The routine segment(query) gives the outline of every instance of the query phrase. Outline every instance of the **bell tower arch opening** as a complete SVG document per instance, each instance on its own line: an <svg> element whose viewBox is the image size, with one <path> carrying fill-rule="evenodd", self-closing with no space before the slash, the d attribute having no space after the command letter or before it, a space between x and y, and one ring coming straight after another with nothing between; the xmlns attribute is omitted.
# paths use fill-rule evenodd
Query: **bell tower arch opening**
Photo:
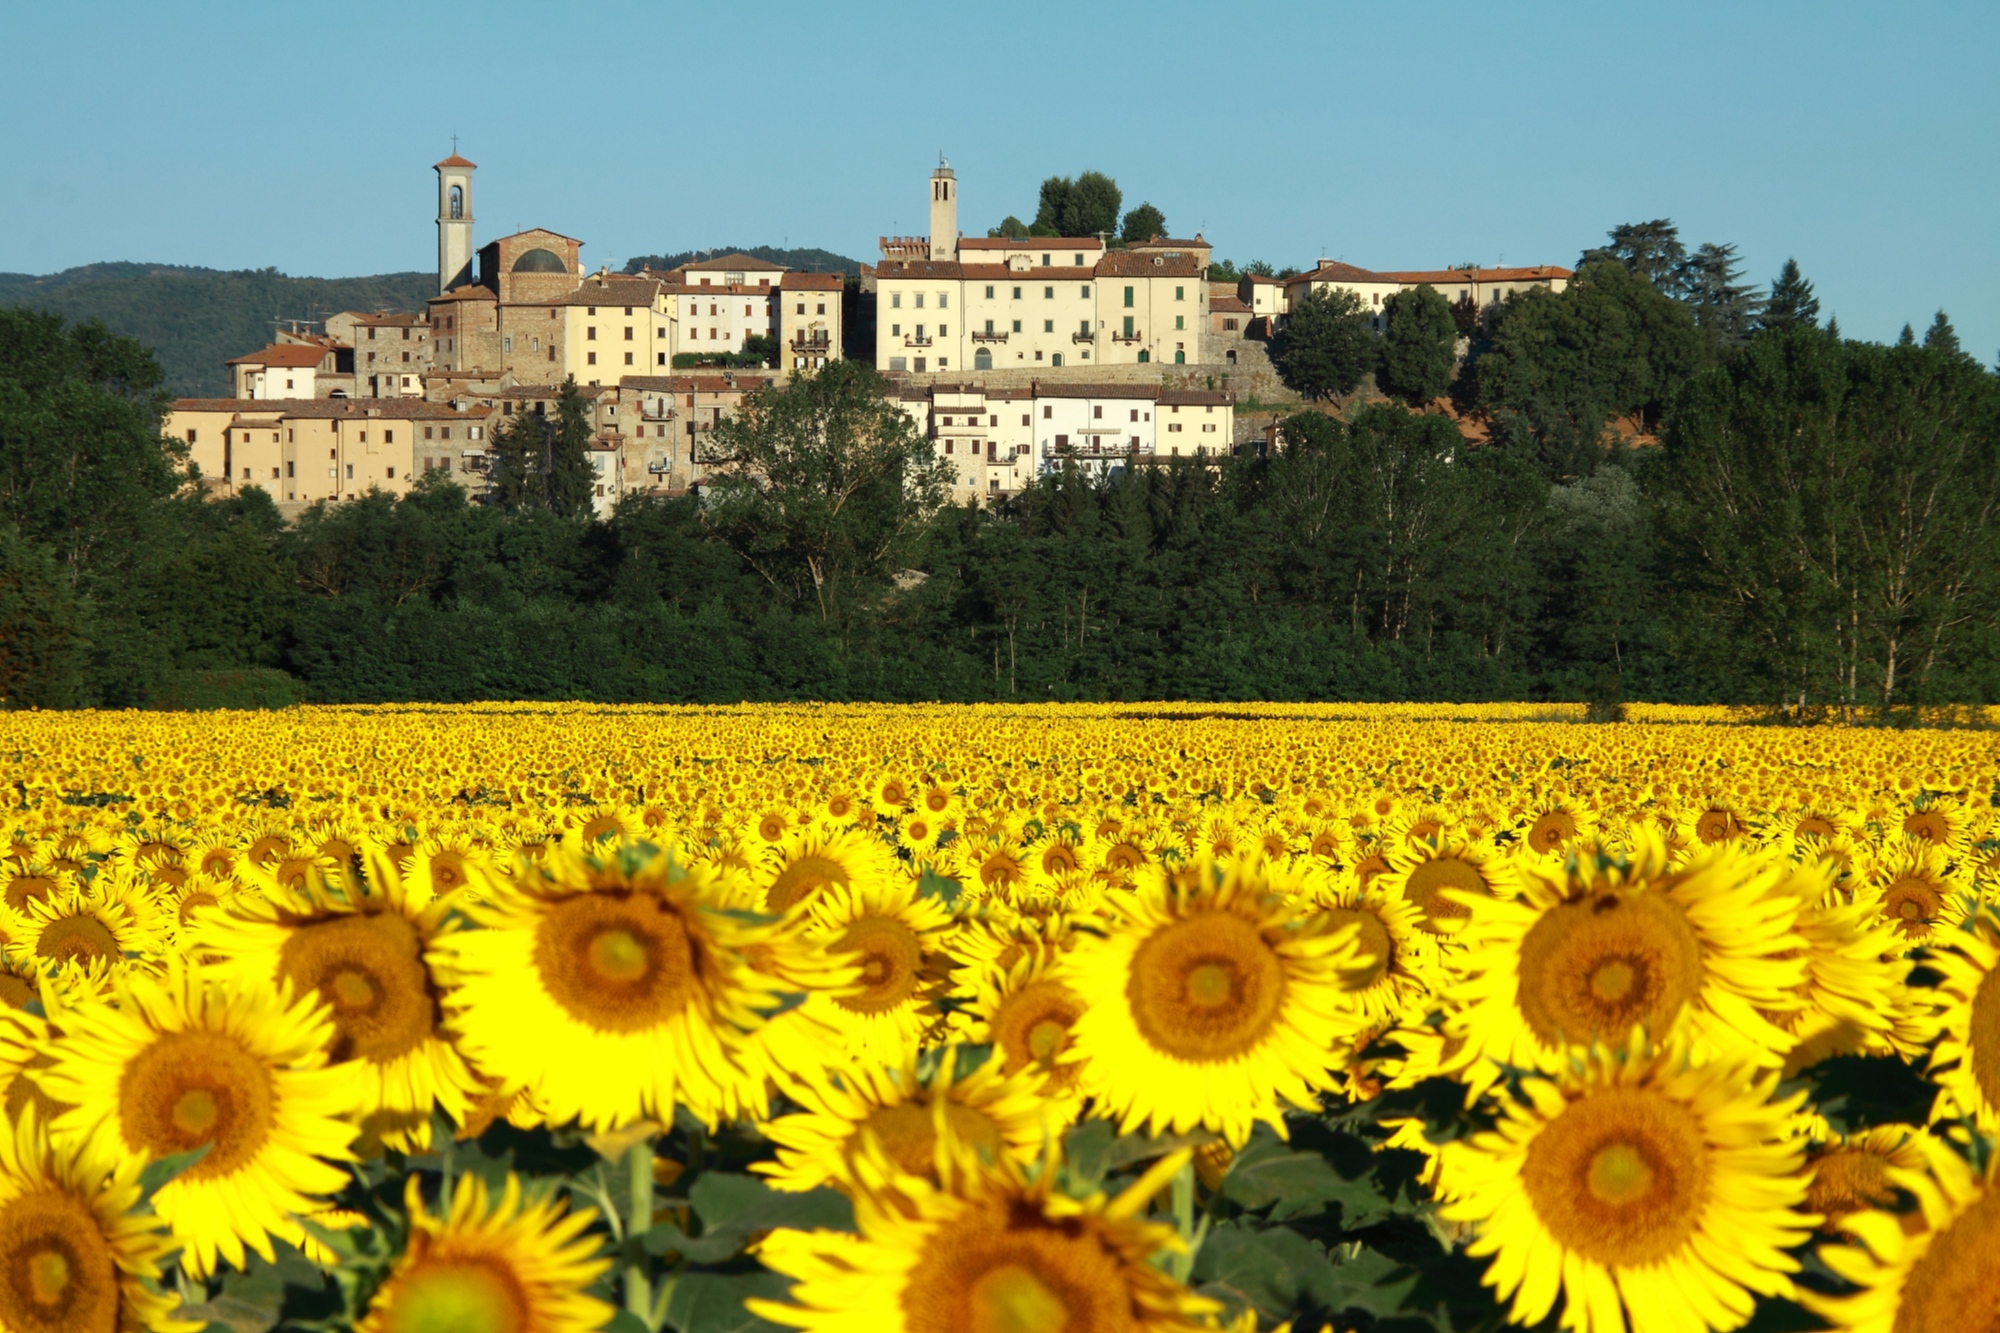
<svg viewBox="0 0 2000 1333"><path fill-rule="evenodd" d="M958 256L957 196L955 174L941 153L940 164L931 177L929 256L933 261L955 261Z"/></svg>
<svg viewBox="0 0 2000 1333"><path fill-rule="evenodd" d="M473 243L472 176L477 166L455 152L434 165L439 184L438 237L438 289L441 293L472 282Z"/></svg>

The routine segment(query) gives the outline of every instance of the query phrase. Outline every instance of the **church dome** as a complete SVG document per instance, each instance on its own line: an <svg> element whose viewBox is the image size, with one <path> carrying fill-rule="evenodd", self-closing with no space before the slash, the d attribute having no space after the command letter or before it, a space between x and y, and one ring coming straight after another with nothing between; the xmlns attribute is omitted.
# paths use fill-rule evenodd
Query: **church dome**
<svg viewBox="0 0 2000 1333"><path fill-rule="evenodd" d="M535 248L522 252L511 266L514 273L565 273L569 271L563 259L555 253L545 248Z"/></svg>

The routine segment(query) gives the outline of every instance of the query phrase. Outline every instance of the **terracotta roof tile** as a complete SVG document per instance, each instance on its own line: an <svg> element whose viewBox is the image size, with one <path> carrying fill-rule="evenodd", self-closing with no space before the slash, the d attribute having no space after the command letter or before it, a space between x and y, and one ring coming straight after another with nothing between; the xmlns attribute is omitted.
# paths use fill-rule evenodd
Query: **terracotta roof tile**
<svg viewBox="0 0 2000 1333"><path fill-rule="evenodd" d="M843 278L840 274L788 272L781 281L781 287L786 290L815 290L838 291L843 288Z"/></svg>
<svg viewBox="0 0 2000 1333"><path fill-rule="evenodd" d="M302 368L317 367L331 349L321 346L272 344L257 352L230 359L224 363L230 365L249 364L269 367Z"/></svg>

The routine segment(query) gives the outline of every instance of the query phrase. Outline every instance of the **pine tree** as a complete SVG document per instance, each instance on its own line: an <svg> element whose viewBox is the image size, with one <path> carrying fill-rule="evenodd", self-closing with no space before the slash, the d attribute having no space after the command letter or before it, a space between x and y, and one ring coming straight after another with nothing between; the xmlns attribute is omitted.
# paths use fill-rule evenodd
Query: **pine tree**
<svg viewBox="0 0 2000 1333"><path fill-rule="evenodd" d="M1674 294L1692 309L1698 326L1721 346L1739 346L1746 342L1760 311L1755 286L1741 282L1741 268L1736 245L1705 243L1683 261L1674 277Z"/></svg>
<svg viewBox="0 0 2000 1333"><path fill-rule="evenodd" d="M1922 344L1928 349L1940 350L1955 355L1962 355L1962 349L1958 338L1944 310L1938 310Z"/></svg>
<svg viewBox="0 0 2000 1333"><path fill-rule="evenodd" d="M1800 324L1817 325L1820 306L1811 283L1802 276L1796 259L1788 258L1774 283L1758 326L1764 329L1778 330Z"/></svg>
<svg viewBox="0 0 2000 1333"><path fill-rule="evenodd" d="M564 382L549 443L550 449L547 485L547 507L560 517L585 518L592 516L596 476L589 449L592 432L588 406L583 399L574 380L572 376Z"/></svg>
<svg viewBox="0 0 2000 1333"><path fill-rule="evenodd" d="M1156 236L1165 237L1168 233L1167 222L1162 212L1148 201L1125 213L1119 237L1128 244L1146 241Z"/></svg>
<svg viewBox="0 0 2000 1333"><path fill-rule="evenodd" d="M1656 289L1675 295L1675 280L1686 259L1686 250L1678 236L1678 229L1671 219L1656 219L1648 222L1619 225L1608 233L1611 244L1586 251L1578 261L1578 269L1603 260L1614 260L1632 272L1646 278Z"/></svg>
<svg viewBox="0 0 2000 1333"><path fill-rule="evenodd" d="M492 478L493 494L498 503L508 511L543 507L545 497L543 463L547 450L548 423L544 415L524 411L494 433Z"/></svg>

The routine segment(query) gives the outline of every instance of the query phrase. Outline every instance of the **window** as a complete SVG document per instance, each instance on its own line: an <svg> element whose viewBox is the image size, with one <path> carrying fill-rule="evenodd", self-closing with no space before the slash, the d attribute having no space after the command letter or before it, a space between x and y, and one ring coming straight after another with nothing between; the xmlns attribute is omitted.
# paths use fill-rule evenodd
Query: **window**
<svg viewBox="0 0 2000 1333"><path fill-rule="evenodd" d="M550 362L556 361L556 348L553 342L547 350L546 359Z"/></svg>
<svg viewBox="0 0 2000 1333"><path fill-rule="evenodd" d="M921 292L914 294L914 304L916 308L924 308L924 296Z"/></svg>
<svg viewBox="0 0 2000 1333"><path fill-rule="evenodd" d="M538 336L530 339L531 345L530 351L537 351L541 350Z"/></svg>
<svg viewBox="0 0 2000 1333"><path fill-rule="evenodd" d="M1184 288L1176 285L1174 300L1179 301L1184 300Z"/></svg>
<svg viewBox="0 0 2000 1333"><path fill-rule="evenodd" d="M242 469L242 479L247 482L251 479L251 469L247 466Z"/></svg>
<svg viewBox="0 0 2000 1333"><path fill-rule="evenodd" d="M1091 333L1090 321L1087 318L1080 321L1080 327L1079 331L1083 336L1088 337Z"/></svg>
<svg viewBox="0 0 2000 1333"><path fill-rule="evenodd" d="M1174 422L1168 424L1168 429L1169 433L1179 433L1182 429L1181 423Z"/></svg>
<svg viewBox="0 0 2000 1333"><path fill-rule="evenodd" d="M990 427L997 428L998 420L997 414L989 417L989 423Z"/></svg>
<svg viewBox="0 0 2000 1333"><path fill-rule="evenodd" d="M1185 316L1175 315L1175 330L1180 331L1185 329Z"/></svg>
<svg viewBox="0 0 2000 1333"><path fill-rule="evenodd" d="M1053 413L1053 407L1050 405L1044 405L1044 419L1052 419Z"/></svg>
<svg viewBox="0 0 2000 1333"><path fill-rule="evenodd" d="M891 357L889 360L889 369L892 371L903 371L907 369L907 362L906 358L900 357Z"/></svg>
<svg viewBox="0 0 2000 1333"><path fill-rule="evenodd" d="M628 325L624 329L624 341L634 341L634 328Z"/></svg>
<svg viewBox="0 0 2000 1333"><path fill-rule="evenodd" d="M938 296L937 304L939 308L948 308L948 293L940 292Z"/></svg>
<svg viewBox="0 0 2000 1333"><path fill-rule="evenodd" d="M995 295L995 288L992 284L985 287L985 295L986 299L993 299Z"/></svg>
<svg viewBox="0 0 2000 1333"><path fill-rule="evenodd" d="M1022 422L1023 427L1029 427L1031 424L1031 419L1030 414L1023 414Z"/></svg>
<svg viewBox="0 0 2000 1333"><path fill-rule="evenodd" d="M924 340L926 326L922 324L915 325L915 337L920 341Z"/></svg>
<svg viewBox="0 0 2000 1333"><path fill-rule="evenodd" d="M1011 293L1012 299L1022 299L1022 289L1020 286L1013 286Z"/></svg>
<svg viewBox="0 0 2000 1333"><path fill-rule="evenodd" d="M1093 412L1093 419L1102 419L1103 415L1103 409L1101 405L1095 405L1092 410Z"/></svg>
<svg viewBox="0 0 2000 1333"><path fill-rule="evenodd" d="M994 321L990 319L985 321L984 332L989 335L994 334Z"/></svg>
<svg viewBox="0 0 2000 1333"><path fill-rule="evenodd" d="M1083 266L1084 262L1084 258L1083 254L1079 253L1074 255L1073 260L1073 266Z"/></svg>
<svg viewBox="0 0 2000 1333"><path fill-rule="evenodd" d="M945 445L945 453L949 455L955 452L955 442L951 440L946 440Z"/></svg>
<svg viewBox="0 0 2000 1333"><path fill-rule="evenodd" d="M451 438L451 427L447 425L440 429L440 434L442 438L447 440Z"/></svg>
<svg viewBox="0 0 2000 1333"><path fill-rule="evenodd" d="M1130 316L1124 316L1122 323L1122 336L1129 339L1134 337L1134 317Z"/></svg>
<svg viewBox="0 0 2000 1333"><path fill-rule="evenodd" d="M901 293L892 293L891 298L891 304L892 308L901 308Z"/></svg>
<svg viewBox="0 0 2000 1333"><path fill-rule="evenodd" d="M1127 308L1134 308L1135 300L1135 289L1131 286L1126 286L1123 290L1123 306Z"/></svg>
<svg viewBox="0 0 2000 1333"><path fill-rule="evenodd" d="M1225 318L1223 321L1223 329L1226 331L1235 331L1238 327L1238 321L1234 318Z"/></svg>
<svg viewBox="0 0 2000 1333"><path fill-rule="evenodd" d="M627 351L624 355L624 364L628 366L634 365L634 353Z"/></svg>
<svg viewBox="0 0 2000 1333"><path fill-rule="evenodd" d="M796 313L801 316L805 314L805 307L803 301L797 304Z"/></svg>
<svg viewBox="0 0 2000 1333"><path fill-rule="evenodd" d="M1089 284L1082 284L1080 288L1080 296L1084 298L1089 298L1091 293Z"/></svg>
<svg viewBox="0 0 2000 1333"><path fill-rule="evenodd" d="M1045 286L1045 299L1054 299L1054 290L1053 286Z"/></svg>
<svg viewBox="0 0 2000 1333"><path fill-rule="evenodd" d="M1016 333L1022 332L1022 321L1018 320L1011 321L1011 332Z"/></svg>
<svg viewBox="0 0 2000 1333"><path fill-rule="evenodd" d="M345 469L346 473L346 479L352 480L354 476L354 464L347 464Z"/></svg>
<svg viewBox="0 0 2000 1333"><path fill-rule="evenodd" d="M657 354L657 365L663 367L667 365L667 355L664 351Z"/></svg>
<svg viewBox="0 0 2000 1333"><path fill-rule="evenodd" d="M1130 409L1130 420L1136 423L1139 419L1139 413L1137 409Z"/></svg>
<svg viewBox="0 0 2000 1333"><path fill-rule="evenodd" d="M816 314L823 315L827 312L824 301L817 303Z"/></svg>
<svg viewBox="0 0 2000 1333"><path fill-rule="evenodd" d="M592 341L596 340L596 331L594 326L587 326L586 331L586 341Z"/></svg>
<svg viewBox="0 0 2000 1333"><path fill-rule="evenodd" d="M1041 264L1044 268L1051 266L1051 255L1047 253L1041 254Z"/></svg>
<svg viewBox="0 0 2000 1333"><path fill-rule="evenodd" d="M385 429L384 434L384 443L394 444L394 434L393 429Z"/></svg>
<svg viewBox="0 0 2000 1333"><path fill-rule="evenodd" d="M430 427L424 427L424 438L428 440L434 438L434 428Z"/></svg>
<svg viewBox="0 0 2000 1333"><path fill-rule="evenodd" d="M595 351L587 353L587 364L593 366L597 364Z"/></svg>
<svg viewBox="0 0 2000 1333"><path fill-rule="evenodd" d="M624 315L628 317L632 316L634 308L629 306L623 308Z"/></svg>
<svg viewBox="0 0 2000 1333"><path fill-rule="evenodd" d="M402 353L402 363L409 363L410 359L410 354L407 350Z"/></svg>
<svg viewBox="0 0 2000 1333"><path fill-rule="evenodd" d="M395 468L392 466L386 469L386 474L388 479L395 479ZM276 474L276 469L274 469L274 478Z"/></svg>
<svg viewBox="0 0 2000 1333"><path fill-rule="evenodd" d="M940 323L938 330L938 336L942 338L948 336L948 326Z"/></svg>
<svg viewBox="0 0 2000 1333"><path fill-rule="evenodd" d="M1054 328L1054 320L1044 320L1044 329L1045 333L1052 333Z"/></svg>
<svg viewBox="0 0 2000 1333"><path fill-rule="evenodd" d="M587 315L594 317L596 313L596 307L592 306L587 307Z"/></svg>
<svg viewBox="0 0 2000 1333"><path fill-rule="evenodd" d="M288 378L286 381L286 388L291 390L294 386L293 380Z"/></svg>
<svg viewBox="0 0 2000 1333"><path fill-rule="evenodd" d="M510 353L513 351L513 339L511 335L503 335L503 351Z"/></svg>
<svg viewBox="0 0 2000 1333"><path fill-rule="evenodd" d="M892 324L891 332L892 336L901 336L901 328L900 324Z"/></svg>
<svg viewBox="0 0 2000 1333"><path fill-rule="evenodd" d="M287 462L285 466L287 477L295 477L296 473L295 470L296 465L295 462Z"/></svg>

